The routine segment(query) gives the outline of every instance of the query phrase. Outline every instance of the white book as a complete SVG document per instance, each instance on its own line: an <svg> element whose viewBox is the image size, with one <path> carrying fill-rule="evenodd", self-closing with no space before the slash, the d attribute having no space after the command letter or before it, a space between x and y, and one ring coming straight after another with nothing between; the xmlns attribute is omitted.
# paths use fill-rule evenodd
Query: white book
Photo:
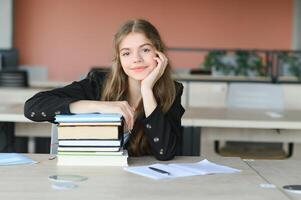
<svg viewBox="0 0 301 200"><path fill-rule="evenodd" d="M66 155L83 156L121 156L123 155L123 151L101 151L103 152L99 151L89 151L91 152L87 151L58 151L58 155Z"/></svg>
<svg viewBox="0 0 301 200"><path fill-rule="evenodd" d="M73 122L71 123L78 122L93 122L91 123L100 122L117 122L122 121L123 118L121 114L115 113L91 113L87 114L66 114L56 115L55 118L55 122L61 123L64 122L64 123L69 122Z"/></svg>
<svg viewBox="0 0 301 200"><path fill-rule="evenodd" d="M59 146L72 146L76 147L91 146L97 147L95 146L112 146L110 147L117 146L121 146L121 140L59 140Z"/></svg>
<svg viewBox="0 0 301 200"><path fill-rule="evenodd" d="M127 157L128 159L128 154L126 150L123 150L123 154L118 156L119 155L92 155L88 156L82 155L59 155L57 156L58 162L57 160L57 165L62 166L128 166Z"/></svg>
<svg viewBox="0 0 301 200"><path fill-rule="evenodd" d="M84 152L93 152L91 151L100 152L116 152L120 151L120 148L122 148L118 146L116 147L105 147L107 146L101 147L72 147L73 146L61 147L59 145L58 150L58 151L71 152L77 151Z"/></svg>

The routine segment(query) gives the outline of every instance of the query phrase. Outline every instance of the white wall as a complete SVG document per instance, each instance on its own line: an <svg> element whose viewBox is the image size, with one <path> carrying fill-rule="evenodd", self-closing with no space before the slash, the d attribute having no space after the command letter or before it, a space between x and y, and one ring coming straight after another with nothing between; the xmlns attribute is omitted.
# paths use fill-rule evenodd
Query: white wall
<svg viewBox="0 0 301 200"><path fill-rule="evenodd" d="M12 39L13 33L13 0L0 0L0 49L8 49L12 48L12 43L13 37Z"/></svg>

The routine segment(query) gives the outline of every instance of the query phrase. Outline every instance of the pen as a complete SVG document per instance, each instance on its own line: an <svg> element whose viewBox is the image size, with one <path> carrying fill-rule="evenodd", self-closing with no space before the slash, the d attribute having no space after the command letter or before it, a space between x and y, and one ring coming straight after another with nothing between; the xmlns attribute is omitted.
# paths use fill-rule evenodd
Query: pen
<svg viewBox="0 0 301 200"><path fill-rule="evenodd" d="M170 175L170 173L166 171L156 168L152 167L147 167L150 169L157 172L164 174Z"/></svg>

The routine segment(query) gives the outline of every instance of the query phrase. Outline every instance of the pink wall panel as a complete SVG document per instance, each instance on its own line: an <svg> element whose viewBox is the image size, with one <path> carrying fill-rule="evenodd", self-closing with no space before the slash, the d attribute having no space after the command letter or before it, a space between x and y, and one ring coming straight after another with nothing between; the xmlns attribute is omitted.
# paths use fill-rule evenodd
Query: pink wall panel
<svg viewBox="0 0 301 200"><path fill-rule="evenodd" d="M15 9L14 46L20 50L20 64L42 65L49 67L49 78L53 80L72 80L87 72L91 66L100 65L110 66L113 34L121 23L127 19L140 17L148 19L159 29L167 46L180 47L243 48L284 49L291 49L292 21L292 0L254 0L250 1L232 0L187 0L183 1L167 0L130 0L126 1L118 0L24 0L15 2ZM196 67L199 63L198 56L194 54L185 56L170 53L174 66Z"/></svg>

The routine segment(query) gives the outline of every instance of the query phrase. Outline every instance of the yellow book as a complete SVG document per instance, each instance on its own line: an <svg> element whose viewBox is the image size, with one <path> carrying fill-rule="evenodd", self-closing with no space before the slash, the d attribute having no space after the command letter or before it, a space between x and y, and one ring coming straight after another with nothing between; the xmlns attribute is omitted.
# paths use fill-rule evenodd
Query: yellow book
<svg viewBox="0 0 301 200"><path fill-rule="evenodd" d="M59 140L70 139L120 139L122 131L120 126L58 126L58 138Z"/></svg>

